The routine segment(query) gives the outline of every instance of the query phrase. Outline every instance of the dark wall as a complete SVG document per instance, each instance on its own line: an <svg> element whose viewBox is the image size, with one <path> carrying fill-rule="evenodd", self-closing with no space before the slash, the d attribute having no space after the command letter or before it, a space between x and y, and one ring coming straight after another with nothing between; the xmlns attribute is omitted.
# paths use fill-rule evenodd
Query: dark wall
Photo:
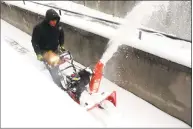
<svg viewBox="0 0 193 129"><path fill-rule="evenodd" d="M167 113L180 119L191 125L191 84L191 69L181 65L177 64L147 53L130 47L126 45L122 45L114 55L108 62L105 68L104 75L106 78L117 84L123 88L131 92L154 105ZM108 39L77 28L71 26L63 23L62 25L65 29L65 47L71 51L76 61L86 66L90 65L93 67L100 58L105 50L106 46L108 42ZM41 21L43 17L31 12L12 6L8 6L2 3L1 4L1 18L9 23L26 32L31 35L33 26Z"/></svg>

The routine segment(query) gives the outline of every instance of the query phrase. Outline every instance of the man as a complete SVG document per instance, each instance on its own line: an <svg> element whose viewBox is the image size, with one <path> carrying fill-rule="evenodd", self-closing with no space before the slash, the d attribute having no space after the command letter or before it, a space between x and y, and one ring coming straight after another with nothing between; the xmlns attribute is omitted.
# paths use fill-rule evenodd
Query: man
<svg viewBox="0 0 193 129"><path fill-rule="evenodd" d="M42 22L38 24L34 27L32 35L32 39L31 41L38 60L42 61L43 57L43 54L48 51L51 50L55 52L59 49L58 48L63 51L64 50L64 33L62 27L59 22L60 22L60 18L56 11L52 9L48 9L50 10L47 10L45 18Z"/></svg>
<svg viewBox="0 0 193 129"><path fill-rule="evenodd" d="M56 11L52 10L54 9L48 9L46 13L45 19L40 23L35 26L32 33L32 40L31 40L34 51L36 53L37 57L38 60L42 61L43 59L43 54L46 52L50 51L50 50L57 53L57 52L59 49L63 51L65 50L64 47L64 33L62 27L59 22L60 22L60 18ZM55 67L51 69L48 69L52 77L52 78L57 85L61 87L60 78L58 75L58 67Z"/></svg>
<svg viewBox="0 0 193 129"><path fill-rule="evenodd" d="M43 60L43 54L51 50L57 53L59 46L59 49L63 51L65 50L64 45L64 33L62 28L59 22L60 22L60 18L56 11L52 10L54 9L51 9L47 10L45 18L42 22L36 25L33 30L32 37L32 41L31 39L32 45L37 56L37 59L41 61ZM86 86L90 81L90 76L93 75L89 72L85 70L83 70L78 73L79 77L80 75L80 80L76 80L78 79L75 77L72 78L72 82L73 80L77 81L76 85L75 86L73 82L70 83L75 87L76 87L75 95L78 101L83 91L85 91ZM48 68L53 80L61 89L66 90L62 85L60 78L61 80L61 78L59 74L58 73L58 68L60 67L56 66L58 67Z"/></svg>

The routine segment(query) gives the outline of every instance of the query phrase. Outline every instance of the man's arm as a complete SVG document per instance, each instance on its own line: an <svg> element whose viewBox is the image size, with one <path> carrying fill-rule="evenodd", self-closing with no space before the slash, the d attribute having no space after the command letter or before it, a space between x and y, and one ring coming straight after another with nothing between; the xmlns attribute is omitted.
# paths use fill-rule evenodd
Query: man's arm
<svg viewBox="0 0 193 129"><path fill-rule="evenodd" d="M35 51L36 55L41 54L41 51L39 47L39 42L40 36L39 31L37 27L38 26L35 26L32 33L32 40L31 40L33 48L34 48L34 53Z"/></svg>

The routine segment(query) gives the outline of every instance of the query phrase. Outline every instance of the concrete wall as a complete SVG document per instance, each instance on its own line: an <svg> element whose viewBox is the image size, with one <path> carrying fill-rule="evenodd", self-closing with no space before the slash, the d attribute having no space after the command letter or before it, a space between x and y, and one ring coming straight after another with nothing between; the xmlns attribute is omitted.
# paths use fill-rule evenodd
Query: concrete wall
<svg viewBox="0 0 193 129"><path fill-rule="evenodd" d="M125 45L122 45L110 60L105 68L104 75L106 78L117 84L123 88L131 92L149 102L164 111L184 121L190 125L192 125L191 120L191 79L191 69L175 63L170 62L166 60L130 47ZM91 65L92 68L100 58L105 50L106 46L108 42L108 39L73 27L63 23L63 27L65 28L65 47L71 51L76 61L86 66ZM28 11L12 6L8 6L1 3L1 18L20 29L27 33L31 35L34 25L41 21L43 17Z"/></svg>
<svg viewBox="0 0 193 129"><path fill-rule="evenodd" d="M143 24L147 27L163 32L167 34L171 34L184 39L191 40L191 1L169 1L168 11L160 11L154 12L152 16L149 21L142 21ZM141 1L106 1L102 0L94 1L88 1L84 0L86 1L72 1L79 4L82 4L88 7L105 13L124 18L126 16L127 12L130 12L133 7Z"/></svg>
<svg viewBox="0 0 193 129"><path fill-rule="evenodd" d="M125 17L128 11L130 11L134 6L135 5L140 2L138 1L113 1L109 0L107 1L103 0L93 1L88 1L84 0L86 1L72 1L78 4L81 4L90 8L101 11L102 12L113 15L119 17Z"/></svg>

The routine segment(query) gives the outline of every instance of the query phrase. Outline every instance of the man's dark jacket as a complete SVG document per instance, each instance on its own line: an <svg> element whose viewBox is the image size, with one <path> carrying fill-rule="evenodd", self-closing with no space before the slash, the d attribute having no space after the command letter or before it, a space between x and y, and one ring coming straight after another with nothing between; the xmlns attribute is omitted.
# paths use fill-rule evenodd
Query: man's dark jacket
<svg viewBox="0 0 193 129"><path fill-rule="evenodd" d="M31 39L32 45L36 54L41 54L46 51L49 50L56 51L58 47L58 45L63 45L64 41L64 33L62 28L59 22L60 22L60 18L58 14L53 9L49 9L46 13L46 16L44 20L40 23L35 26L33 30L32 37L32 41ZM50 20L54 20L52 19L57 19L57 23L55 27L50 26L49 23Z"/></svg>

